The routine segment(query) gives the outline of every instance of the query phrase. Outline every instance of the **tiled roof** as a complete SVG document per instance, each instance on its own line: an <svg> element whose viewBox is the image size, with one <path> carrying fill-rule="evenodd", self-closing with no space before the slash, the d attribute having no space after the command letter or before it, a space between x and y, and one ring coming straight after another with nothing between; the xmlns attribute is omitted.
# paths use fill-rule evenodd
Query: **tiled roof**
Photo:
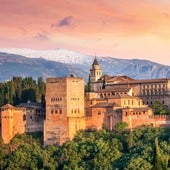
<svg viewBox="0 0 170 170"><path fill-rule="evenodd" d="M122 82L135 81L135 80L130 77L126 76L112 76L114 77L109 77L111 78L106 81L108 82Z"/></svg>
<svg viewBox="0 0 170 170"><path fill-rule="evenodd" d="M165 82L169 80L170 80L169 78L165 78L153 79L146 79L136 80L130 77L126 76L114 76L104 75L99 79L97 79L99 80L95 82L98 83L103 82L104 79L107 87L107 85L110 86L116 84L133 84L148 83L154 83Z"/></svg>
<svg viewBox="0 0 170 170"><path fill-rule="evenodd" d="M166 78L163 78L159 79L153 79L141 80L137 80L125 82L122 81L122 82L115 83L118 84L130 84L128 85L135 84L142 84L147 83L145 84L150 83L158 83L167 82L169 79L170 81L170 79ZM112 86L116 85L113 83L109 83L111 84L107 84L107 86Z"/></svg>
<svg viewBox="0 0 170 170"><path fill-rule="evenodd" d="M124 88L119 87L115 87L114 89L114 87L110 89L103 89L96 91L96 93L100 93L109 92L129 92L129 90L132 89L127 87L127 88L122 87Z"/></svg>
<svg viewBox="0 0 170 170"><path fill-rule="evenodd" d="M141 107L139 108L122 108L122 110L131 109L129 110L138 111L146 111L151 108L147 107Z"/></svg>
<svg viewBox="0 0 170 170"><path fill-rule="evenodd" d="M15 107L10 104L7 104L3 106L2 105L1 109L15 109Z"/></svg>
<svg viewBox="0 0 170 170"><path fill-rule="evenodd" d="M98 103L93 106L93 108L104 107L110 107L114 106L114 103L106 103L102 102L104 103Z"/></svg>
<svg viewBox="0 0 170 170"><path fill-rule="evenodd" d="M100 77L95 83L100 83L104 81L104 79L107 83L107 80L111 78L112 77L108 75L104 75Z"/></svg>
<svg viewBox="0 0 170 170"><path fill-rule="evenodd" d="M7 104L3 106L2 105L1 110L6 109L13 109L17 110L26 109L23 107L14 107L14 106L10 104Z"/></svg>
<svg viewBox="0 0 170 170"><path fill-rule="evenodd" d="M30 102L26 103L22 103L16 106L19 107L31 108L35 108L39 107L37 108L41 107L41 103L33 102Z"/></svg>

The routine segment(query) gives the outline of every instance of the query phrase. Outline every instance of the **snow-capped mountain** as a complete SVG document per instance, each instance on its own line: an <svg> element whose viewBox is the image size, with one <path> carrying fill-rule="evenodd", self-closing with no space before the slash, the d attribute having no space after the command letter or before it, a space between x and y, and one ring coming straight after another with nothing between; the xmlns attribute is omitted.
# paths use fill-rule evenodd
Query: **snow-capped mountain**
<svg viewBox="0 0 170 170"><path fill-rule="evenodd" d="M45 79L44 80L48 77L63 77L67 76L71 74L81 77L83 77L85 78L87 73L82 70L70 65L58 62L46 60L42 58L29 58L19 55L15 54L5 53L0 52L0 82L6 81L11 79L16 76L23 77L32 77L36 80L38 77L42 77Z"/></svg>
<svg viewBox="0 0 170 170"><path fill-rule="evenodd" d="M12 54L16 54L31 58L43 58L49 60L55 61L68 64L81 64L85 62L87 63L92 62L93 58L91 56L85 55L82 54L77 52L65 49L57 48L59 49L53 50L33 50L24 48L22 49L15 48L7 49L0 48L0 52L10 53Z"/></svg>
<svg viewBox="0 0 170 170"><path fill-rule="evenodd" d="M33 78L42 77L45 79L47 77L52 77L59 76L57 77L66 76L70 74L73 74L79 77L83 77L87 81L88 79L89 71L92 65L95 56L90 56L81 54L77 52L71 51L64 49L49 50L45 50L39 51L41 50L19 49L0 49L0 81L8 80L14 76L21 76L23 77L28 76L32 76ZM104 74L113 75L113 76L120 75L126 75L135 79L143 79L164 78L170 78L170 67L146 60L132 59L133 60L125 59L121 59L110 57L101 57L97 56L98 61L101 66Z"/></svg>

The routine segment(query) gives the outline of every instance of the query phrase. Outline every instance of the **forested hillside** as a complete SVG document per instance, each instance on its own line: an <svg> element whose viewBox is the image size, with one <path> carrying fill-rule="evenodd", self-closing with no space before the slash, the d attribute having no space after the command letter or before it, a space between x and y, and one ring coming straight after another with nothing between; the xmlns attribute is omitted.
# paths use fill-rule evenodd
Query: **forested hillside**
<svg viewBox="0 0 170 170"><path fill-rule="evenodd" d="M100 131L80 131L74 139L73 141L69 141L61 146L57 146L51 145L45 148L41 147L39 140L39 135L37 139L33 138L36 136L26 135L19 135L12 139L11 143L7 145L1 144L0 149L0 169L9 169L7 170L15 169L19 170L22 169L26 170L28 169L63 170L90 170L94 169L99 170L116 170L166 170L170 169L170 136L169 129L156 128L148 127L142 127L141 129L137 129L131 132L120 130L112 132L108 132L104 130Z"/></svg>

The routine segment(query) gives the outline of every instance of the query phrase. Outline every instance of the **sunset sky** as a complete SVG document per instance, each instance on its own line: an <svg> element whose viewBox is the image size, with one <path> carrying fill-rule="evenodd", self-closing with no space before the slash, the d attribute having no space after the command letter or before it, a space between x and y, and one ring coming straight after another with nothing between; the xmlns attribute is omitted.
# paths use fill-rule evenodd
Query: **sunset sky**
<svg viewBox="0 0 170 170"><path fill-rule="evenodd" d="M84 54L102 56L111 56L119 58L125 58L129 59L134 58L146 59L165 64L170 66L170 0L0 0L0 48L17 48L46 49L50 49L65 48L70 50L77 51Z"/></svg>

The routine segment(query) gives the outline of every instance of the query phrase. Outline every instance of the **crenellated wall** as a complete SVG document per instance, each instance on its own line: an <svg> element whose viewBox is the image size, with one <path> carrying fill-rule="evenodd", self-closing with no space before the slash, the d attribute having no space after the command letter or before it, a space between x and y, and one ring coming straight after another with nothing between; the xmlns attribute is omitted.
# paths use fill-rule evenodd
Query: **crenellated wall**
<svg viewBox="0 0 170 170"><path fill-rule="evenodd" d="M122 114L122 121L127 123L128 124L128 128L131 129L137 128L143 125L152 125L154 127L170 127L170 116L164 115L153 115L152 111L151 109L145 110L137 110L127 109L123 109Z"/></svg>

